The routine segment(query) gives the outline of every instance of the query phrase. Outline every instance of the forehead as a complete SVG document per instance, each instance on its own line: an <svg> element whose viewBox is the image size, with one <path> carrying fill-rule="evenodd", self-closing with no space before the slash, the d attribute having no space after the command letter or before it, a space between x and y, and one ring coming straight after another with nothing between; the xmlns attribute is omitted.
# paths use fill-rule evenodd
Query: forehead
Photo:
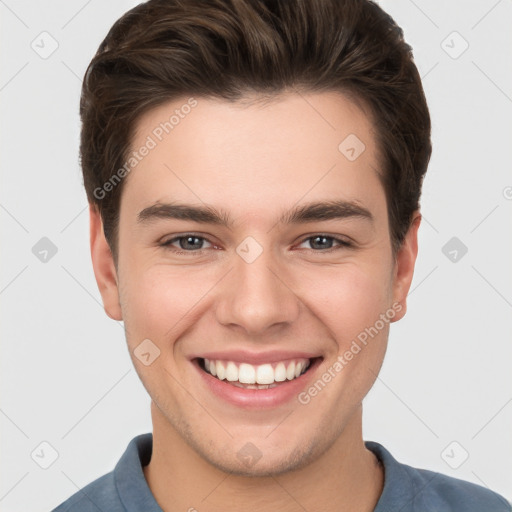
<svg viewBox="0 0 512 512"><path fill-rule="evenodd" d="M132 151L145 154L129 172L121 201L140 208L147 207L148 203L176 198L187 202L228 205L239 216L264 214L272 204L279 208L285 201L291 205L303 200L343 199L368 204L382 201L383 191L378 175L380 171L372 121L356 104L337 92L301 94L295 92L283 94L269 101L263 101L259 98L247 98L235 103L211 98L185 97L167 103L148 112L139 119L132 142Z"/></svg>

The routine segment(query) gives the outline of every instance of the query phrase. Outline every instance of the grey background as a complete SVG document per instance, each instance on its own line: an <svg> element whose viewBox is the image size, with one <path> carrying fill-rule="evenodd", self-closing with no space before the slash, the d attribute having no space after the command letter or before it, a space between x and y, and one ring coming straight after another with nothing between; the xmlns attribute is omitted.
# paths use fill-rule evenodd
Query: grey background
<svg viewBox="0 0 512 512"><path fill-rule="evenodd" d="M113 468L132 436L151 430L148 396L138 379L127 352L122 325L105 316L90 264L87 206L77 158L79 129L78 106L81 78L90 59L113 22L137 1L46 1L0 0L2 65L0 71L2 185L0 194L1 250L0 290L2 335L0 427L2 431L0 505L1 511L48 511L83 486ZM406 318L392 326L388 353L379 378L365 402L364 438L383 443L398 460L413 466L427 468L490 487L512 500L512 335L512 175L511 171L512 113L512 4L511 0L453 1L387 0L380 3L404 29L406 40L412 45L432 114L434 150L421 201L424 220L420 230L420 250ZM44 59L56 41L59 47Z"/></svg>

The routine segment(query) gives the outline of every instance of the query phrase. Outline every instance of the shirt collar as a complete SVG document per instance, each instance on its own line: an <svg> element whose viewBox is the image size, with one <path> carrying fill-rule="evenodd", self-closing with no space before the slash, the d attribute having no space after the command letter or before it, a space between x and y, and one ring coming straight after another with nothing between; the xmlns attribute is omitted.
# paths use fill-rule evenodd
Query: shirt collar
<svg viewBox="0 0 512 512"><path fill-rule="evenodd" d="M152 433L148 433L137 436L131 440L125 452L117 464L114 470L114 477L116 488L123 505L127 512L139 512L143 510L146 512L162 512L162 510L156 501L146 481L142 468L148 464L151 458L152 450Z"/></svg>
<svg viewBox="0 0 512 512"><path fill-rule="evenodd" d="M366 448L373 452L381 463L384 469L384 483L383 490L375 508L373 512L387 512L390 510L402 510L398 507L404 507L412 502L414 498L411 494L412 484L410 476L406 470L404 465L399 463L384 446L376 442L370 441L365 441Z"/></svg>

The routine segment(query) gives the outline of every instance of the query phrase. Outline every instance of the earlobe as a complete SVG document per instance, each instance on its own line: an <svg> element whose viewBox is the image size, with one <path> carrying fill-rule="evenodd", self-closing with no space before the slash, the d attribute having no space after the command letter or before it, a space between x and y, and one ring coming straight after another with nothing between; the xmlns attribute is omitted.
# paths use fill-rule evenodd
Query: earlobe
<svg viewBox="0 0 512 512"><path fill-rule="evenodd" d="M107 315L114 320L122 320L122 314L119 297L119 292L117 274L112 254L104 233L102 220L98 210L94 205L89 204L90 228L90 243L92 263L97 284L102 297L104 308Z"/></svg>
<svg viewBox="0 0 512 512"><path fill-rule="evenodd" d="M407 298L413 277L418 248L418 231L421 220L421 214L417 210L413 215L413 220L402 244L397 253L395 262L393 286L393 302L401 305L401 307L394 318L393 322L399 320L405 316L407 308Z"/></svg>

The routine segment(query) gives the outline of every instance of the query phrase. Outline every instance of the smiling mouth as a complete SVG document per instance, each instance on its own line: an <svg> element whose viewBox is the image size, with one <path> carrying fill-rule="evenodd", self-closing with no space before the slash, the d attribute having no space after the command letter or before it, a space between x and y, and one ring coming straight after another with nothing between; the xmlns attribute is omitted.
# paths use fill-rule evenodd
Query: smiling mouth
<svg viewBox="0 0 512 512"><path fill-rule="evenodd" d="M278 362L255 365L231 361L197 358L198 364L201 369L213 377L237 387L247 389L269 389L277 387L293 380L297 379L307 372L315 362L322 358L313 358L309 359L301 358L294 359Z"/></svg>

